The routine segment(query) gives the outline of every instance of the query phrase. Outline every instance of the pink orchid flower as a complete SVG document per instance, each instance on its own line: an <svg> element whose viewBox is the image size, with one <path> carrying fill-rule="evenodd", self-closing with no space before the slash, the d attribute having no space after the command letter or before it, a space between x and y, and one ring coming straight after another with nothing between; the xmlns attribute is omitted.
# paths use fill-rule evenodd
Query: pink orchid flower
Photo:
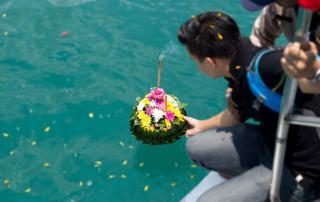
<svg viewBox="0 0 320 202"><path fill-rule="evenodd" d="M153 107L150 106L146 108L146 114L150 116L152 115L153 111Z"/></svg>
<svg viewBox="0 0 320 202"><path fill-rule="evenodd" d="M171 111L167 111L165 117L165 118L171 122L173 122L175 118L175 114Z"/></svg>

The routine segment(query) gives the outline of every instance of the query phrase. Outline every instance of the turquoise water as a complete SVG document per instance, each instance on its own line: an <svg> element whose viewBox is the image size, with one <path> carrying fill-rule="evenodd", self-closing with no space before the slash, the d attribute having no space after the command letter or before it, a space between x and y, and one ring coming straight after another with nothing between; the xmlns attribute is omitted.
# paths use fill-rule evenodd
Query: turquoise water
<svg viewBox="0 0 320 202"><path fill-rule="evenodd" d="M175 34L179 25L190 17L204 11L218 9L230 14L236 18L244 34L248 35L254 19L257 13L246 13L236 0L217 1L191 0L177 1L117 0L0 0L0 175L0 201L18 202L63 201L69 202L88 201L178 201L196 185L207 172L201 168L195 167L187 157L184 149L185 137L172 145L156 146L143 145L132 138L129 131L128 119L137 96L143 96L151 87L156 85L157 61L160 54L165 54L162 85L167 92L175 94L180 100L189 104L186 109L189 115L198 118L207 118L225 107L224 90L226 83L222 81L214 81L198 72L195 66L178 43Z"/></svg>

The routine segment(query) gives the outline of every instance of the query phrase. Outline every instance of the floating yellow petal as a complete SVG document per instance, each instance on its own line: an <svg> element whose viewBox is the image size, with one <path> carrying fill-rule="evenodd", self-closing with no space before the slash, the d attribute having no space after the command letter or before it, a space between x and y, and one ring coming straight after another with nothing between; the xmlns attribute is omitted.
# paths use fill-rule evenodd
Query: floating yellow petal
<svg viewBox="0 0 320 202"><path fill-rule="evenodd" d="M176 185L176 182L172 182L170 185L173 187L177 186Z"/></svg>
<svg viewBox="0 0 320 202"><path fill-rule="evenodd" d="M122 165L125 165L123 166L127 165L128 161L126 160L125 159L122 163Z"/></svg>
<svg viewBox="0 0 320 202"><path fill-rule="evenodd" d="M83 187L83 181L80 181L79 184L80 187Z"/></svg>
<svg viewBox="0 0 320 202"><path fill-rule="evenodd" d="M194 164L191 164L190 167L192 168L196 168L198 166Z"/></svg>
<svg viewBox="0 0 320 202"><path fill-rule="evenodd" d="M3 184L6 185L8 185L10 183L8 179L4 179L6 180L3 180Z"/></svg>
<svg viewBox="0 0 320 202"><path fill-rule="evenodd" d="M126 179L128 177L124 174L123 173L120 177L123 179Z"/></svg>
<svg viewBox="0 0 320 202"><path fill-rule="evenodd" d="M9 154L11 155L11 156L15 154L15 151L13 150L11 151L10 152Z"/></svg>
<svg viewBox="0 0 320 202"><path fill-rule="evenodd" d="M31 188L28 188L23 191L26 193L28 193L32 191Z"/></svg>
<svg viewBox="0 0 320 202"><path fill-rule="evenodd" d="M223 40L223 38L222 34L218 33L217 34L219 40Z"/></svg>
<svg viewBox="0 0 320 202"><path fill-rule="evenodd" d="M237 70L241 69L241 67L242 66L238 65L234 68Z"/></svg>
<svg viewBox="0 0 320 202"><path fill-rule="evenodd" d="M146 193L149 189L149 186L147 185L144 186L144 190Z"/></svg>
<svg viewBox="0 0 320 202"><path fill-rule="evenodd" d="M89 112L88 115L89 118L94 118L94 113L93 112Z"/></svg>
<svg viewBox="0 0 320 202"><path fill-rule="evenodd" d="M44 132L47 133L49 132L51 128L48 126L44 128Z"/></svg>
<svg viewBox="0 0 320 202"><path fill-rule="evenodd" d="M43 163L43 167L45 167L46 168L50 166L50 164L48 162L44 162L46 163Z"/></svg>
<svg viewBox="0 0 320 202"><path fill-rule="evenodd" d="M100 167L102 164L102 162L98 160L96 161L95 162L94 168L95 167Z"/></svg>
<svg viewBox="0 0 320 202"><path fill-rule="evenodd" d="M35 141L33 141L31 142L32 146L34 146L38 143Z"/></svg>
<svg viewBox="0 0 320 202"><path fill-rule="evenodd" d="M135 147L131 145L128 146L129 149L133 149Z"/></svg>
<svg viewBox="0 0 320 202"><path fill-rule="evenodd" d="M9 133L5 132L3 132L3 137L8 138L9 137Z"/></svg>
<svg viewBox="0 0 320 202"><path fill-rule="evenodd" d="M115 175L109 175L108 178L111 179L115 178Z"/></svg>
<svg viewBox="0 0 320 202"><path fill-rule="evenodd" d="M216 15L216 16L221 17L222 15L222 13L218 12Z"/></svg>

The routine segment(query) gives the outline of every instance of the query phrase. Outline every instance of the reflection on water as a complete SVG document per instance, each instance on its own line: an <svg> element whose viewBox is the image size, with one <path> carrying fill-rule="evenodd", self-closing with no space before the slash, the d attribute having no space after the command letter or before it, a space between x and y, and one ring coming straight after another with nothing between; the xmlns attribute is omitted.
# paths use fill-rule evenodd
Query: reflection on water
<svg viewBox="0 0 320 202"><path fill-rule="evenodd" d="M47 0L51 3L56 6L62 6L60 7L69 6L75 6L83 4L88 2L92 2L96 0Z"/></svg>

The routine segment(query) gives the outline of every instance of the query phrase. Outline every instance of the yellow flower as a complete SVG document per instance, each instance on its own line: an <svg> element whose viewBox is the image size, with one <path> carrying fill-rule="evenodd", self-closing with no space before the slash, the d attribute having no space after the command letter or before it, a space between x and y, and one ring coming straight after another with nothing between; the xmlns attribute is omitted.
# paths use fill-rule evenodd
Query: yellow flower
<svg viewBox="0 0 320 202"><path fill-rule="evenodd" d="M173 110L174 113L178 118L181 122L184 122L184 117L181 113L180 109L176 108Z"/></svg>
<svg viewBox="0 0 320 202"><path fill-rule="evenodd" d="M148 116L143 112L145 111L138 111L137 115L140 120L141 120L146 116Z"/></svg>
<svg viewBox="0 0 320 202"><path fill-rule="evenodd" d="M173 108L174 107L172 103L171 102L167 102L167 107L170 108L168 107Z"/></svg>
<svg viewBox="0 0 320 202"><path fill-rule="evenodd" d="M180 115L182 116L178 116L178 118L181 122L185 122L184 116Z"/></svg>
<svg viewBox="0 0 320 202"><path fill-rule="evenodd" d="M175 107L172 111L175 115L176 116L178 117L182 115L181 114L180 109L176 108Z"/></svg>
<svg viewBox="0 0 320 202"><path fill-rule="evenodd" d="M148 129L151 123L151 118L148 116L144 116L141 120L141 126L144 128Z"/></svg>
<svg viewBox="0 0 320 202"><path fill-rule="evenodd" d="M171 127L171 124L169 120L165 119L165 124L168 129L172 128Z"/></svg>
<svg viewBox="0 0 320 202"><path fill-rule="evenodd" d="M148 129L148 131L152 132L156 131L155 130L154 126L150 126Z"/></svg>
<svg viewBox="0 0 320 202"><path fill-rule="evenodd" d="M146 107L146 105L150 105L150 100L149 102L148 98L145 98L140 101L143 103Z"/></svg>
<svg viewBox="0 0 320 202"><path fill-rule="evenodd" d="M175 108L172 104L168 104L167 107L167 111L173 111L174 113Z"/></svg>

